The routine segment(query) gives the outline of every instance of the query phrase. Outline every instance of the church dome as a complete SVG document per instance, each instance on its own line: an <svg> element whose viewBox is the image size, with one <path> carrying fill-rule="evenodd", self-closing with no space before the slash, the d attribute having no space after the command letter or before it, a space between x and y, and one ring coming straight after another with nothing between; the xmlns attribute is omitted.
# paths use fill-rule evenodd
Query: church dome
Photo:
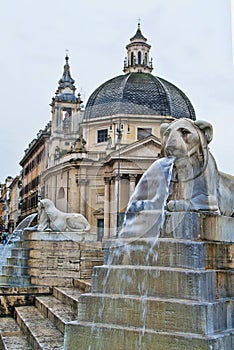
<svg viewBox="0 0 234 350"><path fill-rule="evenodd" d="M163 79L155 76L149 73L139 72L129 72L129 73L115 77L104 83L95 90L90 97L87 103L84 116L84 119L87 120L116 115L141 115L170 116L177 118L187 118L195 120L196 118L193 106L188 98L178 87Z"/></svg>
<svg viewBox="0 0 234 350"><path fill-rule="evenodd" d="M120 75L109 80L96 89L90 97L87 103L84 116L85 121L96 118L109 117L116 115L124 116L128 115L137 116L163 116L167 117L196 119L195 113L192 104L184 93L174 85L167 81L151 74L153 67L152 57L150 60L150 50L151 46L147 43L147 38L144 37L141 30L139 22L136 33L130 40L126 47L127 51L127 55L124 61L124 75Z"/></svg>

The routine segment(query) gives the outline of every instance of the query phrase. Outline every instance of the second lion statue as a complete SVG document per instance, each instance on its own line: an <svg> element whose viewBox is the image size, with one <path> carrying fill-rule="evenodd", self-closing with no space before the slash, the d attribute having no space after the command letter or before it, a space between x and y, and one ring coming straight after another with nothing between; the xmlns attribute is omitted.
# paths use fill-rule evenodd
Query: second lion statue
<svg viewBox="0 0 234 350"><path fill-rule="evenodd" d="M57 209L52 201L48 199L41 199L38 204L38 224L37 231L56 231L63 232L68 231L66 232L77 231L90 231L90 225L86 218L82 214L78 213L66 213L61 211Z"/></svg>

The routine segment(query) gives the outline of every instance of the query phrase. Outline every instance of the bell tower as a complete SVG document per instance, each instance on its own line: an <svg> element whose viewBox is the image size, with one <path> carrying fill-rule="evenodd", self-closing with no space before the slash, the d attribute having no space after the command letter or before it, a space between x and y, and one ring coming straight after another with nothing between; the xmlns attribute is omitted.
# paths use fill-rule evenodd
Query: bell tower
<svg viewBox="0 0 234 350"><path fill-rule="evenodd" d="M152 61L152 57L150 60L149 57L149 53L151 46L152 45L147 44L147 40L142 34L140 26L140 24L138 21L138 27L135 35L130 39L130 43L126 46L127 52L127 57L125 58L123 71L126 73L137 72L151 73L153 69Z"/></svg>
<svg viewBox="0 0 234 350"><path fill-rule="evenodd" d="M58 87L50 105L52 109L51 136L47 144L47 167L55 165L59 161L62 156L72 149L77 139L80 135L80 125L82 118L83 112L81 109L82 102L79 94L75 95L76 88L74 84L75 80L71 76L68 54L65 55L65 63L62 76L58 83Z"/></svg>
<svg viewBox="0 0 234 350"><path fill-rule="evenodd" d="M77 96L75 94L76 88L74 84L75 82L71 75L70 71L69 58L67 54L66 54L63 74L61 78L58 83L58 88L55 95L52 99L51 108L52 106L52 134L62 135L69 137L77 133L79 125L78 121L78 117L82 102L79 92Z"/></svg>

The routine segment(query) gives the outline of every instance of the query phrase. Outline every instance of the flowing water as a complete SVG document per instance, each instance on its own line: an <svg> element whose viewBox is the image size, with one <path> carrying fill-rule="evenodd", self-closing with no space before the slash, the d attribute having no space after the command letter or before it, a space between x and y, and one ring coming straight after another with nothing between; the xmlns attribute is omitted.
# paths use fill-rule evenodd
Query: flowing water
<svg viewBox="0 0 234 350"><path fill-rule="evenodd" d="M105 261L106 266L108 267L103 280L103 295L108 294L108 284L110 285L111 274L112 270L118 262L122 259L122 265L132 266L132 273L127 277L124 272L124 268L122 274L118 280L111 282L116 284L115 293L125 295L125 286L137 283L138 296L141 304L141 319L142 329L139 340L139 350L142 346L142 338L145 332L145 325L147 314L147 304L149 277L157 278L159 272L155 271L152 275L146 273L142 280L136 281L138 267L134 260L138 254L144 254L146 266L153 262L157 261L157 247L159 234L164 222L164 212L167 199L169 195L170 184L174 162L174 158L162 158L154 162L144 174L136 187L134 192L129 201L125 215L123 226L117 239L112 241L107 248L107 253ZM103 297L101 301L98 316L100 320L105 310L105 298ZM96 317L93 321L93 331L95 328ZM91 350L92 346L88 347Z"/></svg>
<svg viewBox="0 0 234 350"><path fill-rule="evenodd" d="M134 237L145 237L149 236L158 237L160 230L164 221L164 210L167 198L168 198L171 178L174 161L174 157L169 157L165 158L162 158L154 162L144 174L136 187L134 192L129 201L125 215L123 226L119 234L120 238L133 236Z"/></svg>
<svg viewBox="0 0 234 350"><path fill-rule="evenodd" d="M10 258L12 248L14 247L16 242L20 240L21 234L25 228L27 228L30 226L37 214L34 213L29 215L20 222L17 226L13 232L8 238L7 242L3 245L0 245L0 274L2 270L2 266L6 265L7 259L9 256Z"/></svg>

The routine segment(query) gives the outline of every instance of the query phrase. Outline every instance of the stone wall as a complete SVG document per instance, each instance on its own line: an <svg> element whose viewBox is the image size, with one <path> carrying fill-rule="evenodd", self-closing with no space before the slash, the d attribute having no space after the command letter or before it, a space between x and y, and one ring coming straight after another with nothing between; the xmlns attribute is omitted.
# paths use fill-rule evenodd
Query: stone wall
<svg viewBox="0 0 234 350"><path fill-rule="evenodd" d="M3 267L3 274L1 277L2 282L12 285L16 284L44 286L73 286L76 279L83 279L90 280L93 266L103 265L103 253L102 246L100 242L95 241L94 237L88 234L77 233L59 232L50 232L24 231L22 240L18 242L16 247L13 248L11 256L8 260L7 265Z"/></svg>

